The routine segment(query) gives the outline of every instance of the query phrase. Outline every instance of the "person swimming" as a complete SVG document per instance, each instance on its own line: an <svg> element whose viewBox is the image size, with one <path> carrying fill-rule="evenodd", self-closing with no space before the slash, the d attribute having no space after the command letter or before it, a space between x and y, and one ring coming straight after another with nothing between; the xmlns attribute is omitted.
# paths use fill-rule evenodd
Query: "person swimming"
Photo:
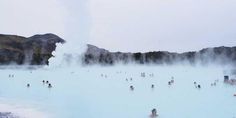
<svg viewBox="0 0 236 118"><path fill-rule="evenodd" d="M28 89L30 86L30 84L27 84Z"/></svg>

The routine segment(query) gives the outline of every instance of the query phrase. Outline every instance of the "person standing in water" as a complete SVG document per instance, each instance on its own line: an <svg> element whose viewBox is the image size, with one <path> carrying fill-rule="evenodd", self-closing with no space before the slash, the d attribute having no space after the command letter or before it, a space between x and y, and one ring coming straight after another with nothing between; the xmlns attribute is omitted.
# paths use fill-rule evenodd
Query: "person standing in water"
<svg viewBox="0 0 236 118"><path fill-rule="evenodd" d="M48 85L48 88L52 88L52 86L50 82Z"/></svg>
<svg viewBox="0 0 236 118"><path fill-rule="evenodd" d="M153 90L155 86L154 85L153 83L151 86L151 87Z"/></svg>
<svg viewBox="0 0 236 118"><path fill-rule="evenodd" d="M157 110L155 108L151 110L151 113L150 118L154 118L158 117Z"/></svg>
<svg viewBox="0 0 236 118"><path fill-rule="evenodd" d="M134 89L134 88L131 84L130 89L132 92Z"/></svg>

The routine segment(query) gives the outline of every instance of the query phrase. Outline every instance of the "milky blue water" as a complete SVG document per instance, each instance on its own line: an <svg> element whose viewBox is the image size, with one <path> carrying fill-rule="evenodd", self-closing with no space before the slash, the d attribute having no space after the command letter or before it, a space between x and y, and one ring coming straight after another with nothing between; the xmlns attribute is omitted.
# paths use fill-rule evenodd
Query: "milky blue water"
<svg viewBox="0 0 236 118"><path fill-rule="evenodd" d="M149 118L152 109L156 108L160 118L232 118L236 117L236 97L232 96L236 93L236 86L227 85L223 83L223 75L228 74L233 78L228 71L218 66L206 67L174 66L123 66L101 67L92 66L94 67L72 67L50 68L43 68L31 70L27 69L15 69L9 68L0 70L0 108L2 104L17 105L17 109L24 109L24 107L30 108L43 113L50 118ZM52 84L53 88L48 88L48 84L43 84L41 80L47 80ZM201 85L201 89L197 89L194 84L194 81ZM168 82L174 77L174 83L168 86ZM146 77L141 77L141 72L145 72ZM130 90L130 85L134 86L134 91ZM210 85L216 81L216 86L212 86ZM14 77L9 77L9 74L14 74ZM26 86L29 82L30 86L29 88ZM154 84L155 88L151 88L152 84Z"/></svg>

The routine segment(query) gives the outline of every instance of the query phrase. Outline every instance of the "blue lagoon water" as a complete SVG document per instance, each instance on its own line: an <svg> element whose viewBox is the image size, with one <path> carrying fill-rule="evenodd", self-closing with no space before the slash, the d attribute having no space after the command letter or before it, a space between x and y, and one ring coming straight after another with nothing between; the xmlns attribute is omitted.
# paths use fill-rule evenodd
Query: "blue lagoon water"
<svg viewBox="0 0 236 118"><path fill-rule="evenodd" d="M180 66L139 66L121 66L101 67L97 66L87 67L72 67L50 68L25 69L19 68L10 68L0 69L0 111L7 112L14 112L23 117L30 118L86 118L149 118L152 109L156 107L159 117L164 118L236 118L236 97L232 96L236 93L236 86L227 85L223 83L223 77L226 73L232 78L235 76L230 74L226 69L219 66L202 67ZM52 84L53 88L48 88L48 84L43 84L43 80L48 81ZM194 81L201 85L201 89L195 88ZM171 85L167 84L173 78L175 82ZM130 85L134 86L134 91L130 90ZM216 81L216 87L210 85ZM146 76L141 78L142 71ZM15 77L8 77L11 73ZM29 83L30 87L25 86ZM150 87L154 84L154 88Z"/></svg>

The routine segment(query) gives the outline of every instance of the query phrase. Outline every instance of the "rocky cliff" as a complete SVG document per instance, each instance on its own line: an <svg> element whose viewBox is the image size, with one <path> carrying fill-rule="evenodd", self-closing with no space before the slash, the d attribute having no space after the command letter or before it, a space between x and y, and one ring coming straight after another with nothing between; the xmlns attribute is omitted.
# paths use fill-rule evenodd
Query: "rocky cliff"
<svg viewBox="0 0 236 118"><path fill-rule="evenodd" d="M236 64L236 47L223 47L206 48L199 51L188 52L182 53L169 52L165 51L157 51L141 53L141 52L134 53L118 52L111 52L105 49L99 48L95 46L88 44L86 52L82 56L82 63L86 65L98 64L105 65L111 65L119 63L126 64L130 63L141 64L165 64L169 65L178 63L185 64L185 63L194 65L195 64L204 64L202 65L214 63L221 64ZM20 65L24 64L35 65L48 65L48 60L53 56L52 53L56 48L56 43L64 43L65 41L59 37L53 34L44 34L42 35L36 35L27 38L25 37L13 35L0 35L0 65L16 64ZM69 51L67 56L65 53L67 61L73 59ZM81 55L77 60L81 60Z"/></svg>
<svg viewBox="0 0 236 118"><path fill-rule="evenodd" d="M0 37L0 65L16 64L21 65L21 64L40 65L45 65L49 63L47 60L53 56L52 53L56 48L56 43L64 43L65 41L59 37L53 34L33 35L35 36L29 37L25 37L13 35L5 35L1 34Z"/></svg>
<svg viewBox="0 0 236 118"><path fill-rule="evenodd" d="M202 65L209 64L216 64L214 63L221 64L236 64L236 47L223 47L206 48L199 51L188 52L182 53L178 53L163 51L157 51L142 53L141 52L135 53L114 52L109 52L108 50L102 49L92 45L88 45L87 51L85 53L83 59L83 63L87 65L90 64L95 64L110 65L118 63L127 64L127 63L146 64L167 64L167 65L176 63L185 64L193 64L191 65L198 64L204 64Z"/></svg>

